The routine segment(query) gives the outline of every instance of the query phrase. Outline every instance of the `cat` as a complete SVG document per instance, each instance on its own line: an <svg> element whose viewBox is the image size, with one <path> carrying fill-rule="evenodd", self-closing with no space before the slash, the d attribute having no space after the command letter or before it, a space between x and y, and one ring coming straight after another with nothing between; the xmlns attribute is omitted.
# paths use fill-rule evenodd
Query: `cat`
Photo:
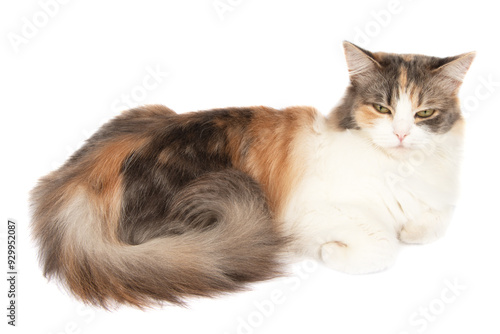
<svg viewBox="0 0 500 334"><path fill-rule="evenodd" d="M42 178L31 193L33 235L39 246L40 259L45 276L59 278L75 296L87 303L105 307L122 304L145 307L166 302L183 305L191 296L212 296L245 288L248 283L270 279L282 275L286 254L315 258L334 269L354 274L380 271L392 266L400 243L428 243L442 236L450 220L458 194L459 173L464 127L458 99L459 88L475 56L473 52L445 58L420 55L371 52L348 42L343 42L350 82L343 99L326 118L312 107L291 107L279 110L266 107L228 108L178 114L162 105L148 105L125 111L103 126L59 169Z"/></svg>

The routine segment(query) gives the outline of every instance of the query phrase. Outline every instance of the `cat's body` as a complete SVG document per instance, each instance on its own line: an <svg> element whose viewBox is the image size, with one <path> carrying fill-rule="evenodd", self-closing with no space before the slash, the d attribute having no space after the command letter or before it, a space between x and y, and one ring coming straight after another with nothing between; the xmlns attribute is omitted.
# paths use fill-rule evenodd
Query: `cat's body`
<svg viewBox="0 0 500 334"><path fill-rule="evenodd" d="M75 295L87 302L107 306L113 301L143 306L155 301L183 302L184 298L193 295L207 296L242 288L245 283L267 279L279 275L281 256L288 251L320 259L329 267L353 273L383 270L395 260L399 241L414 243L429 242L442 235L449 221L457 195L459 165L463 127L457 96L458 88L474 54L447 58L371 53L346 42L345 46L351 79L351 84L342 103L327 118L308 106L279 110L263 107L219 109L178 115L163 106L148 106L125 112L99 130L63 167L43 179L32 193L34 234L41 248L41 258L46 275L59 277Z"/></svg>

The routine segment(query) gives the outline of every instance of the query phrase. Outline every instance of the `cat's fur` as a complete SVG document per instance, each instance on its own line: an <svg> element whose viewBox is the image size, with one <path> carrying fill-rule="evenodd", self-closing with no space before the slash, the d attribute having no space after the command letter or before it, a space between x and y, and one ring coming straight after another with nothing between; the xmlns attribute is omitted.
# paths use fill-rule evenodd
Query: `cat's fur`
<svg viewBox="0 0 500 334"><path fill-rule="evenodd" d="M280 274L281 255L286 251L318 258L330 267L352 273L361 273L382 270L394 261L399 242L420 243L432 241L444 233L456 200L463 125L457 94L462 80L474 57L473 53L447 58L369 52L345 41L344 45L351 81L343 100L326 119L313 108L295 107L279 110L263 107L218 109L179 115L163 106L147 106L127 111L105 125L59 169L43 178L32 193L34 235L38 243L45 275L58 277L82 301L107 307L117 302L141 307L164 301L182 304L187 296L208 296L241 289L245 283L268 279ZM420 118L414 113L427 109L437 110L430 118ZM374 105L384 106L389 113L381 113Z"/></svg>

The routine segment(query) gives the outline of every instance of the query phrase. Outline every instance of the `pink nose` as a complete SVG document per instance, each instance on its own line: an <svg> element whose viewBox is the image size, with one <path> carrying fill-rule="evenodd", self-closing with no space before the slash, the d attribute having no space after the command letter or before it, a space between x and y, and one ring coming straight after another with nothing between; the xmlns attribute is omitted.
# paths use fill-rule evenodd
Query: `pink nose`
<svg viewBox="0 0 500 334"><path fill-rule="evenodd" d="M394 133L398 138L400 142L401 143L402 143L404 139L408 134L403 132L401 133L394 132Z"/></svg>

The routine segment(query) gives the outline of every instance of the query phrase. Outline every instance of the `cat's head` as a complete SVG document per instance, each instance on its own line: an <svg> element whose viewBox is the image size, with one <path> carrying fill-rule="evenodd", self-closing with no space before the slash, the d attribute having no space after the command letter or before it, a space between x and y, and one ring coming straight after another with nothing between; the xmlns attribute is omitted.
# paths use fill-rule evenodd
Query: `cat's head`
<svg viewBox="0 0 500 334"><path fill-rule="evenodd" d="M363 134L377 146L394 155L420 148L438 135L451 131L461 123L462 118L457 93L464 77L475 56L473 52L452 57L442 58L409 54L373 53L348 42L343 42L351 83L341 104L334 111L332 120L341 128L362 130Z"/></svg>

